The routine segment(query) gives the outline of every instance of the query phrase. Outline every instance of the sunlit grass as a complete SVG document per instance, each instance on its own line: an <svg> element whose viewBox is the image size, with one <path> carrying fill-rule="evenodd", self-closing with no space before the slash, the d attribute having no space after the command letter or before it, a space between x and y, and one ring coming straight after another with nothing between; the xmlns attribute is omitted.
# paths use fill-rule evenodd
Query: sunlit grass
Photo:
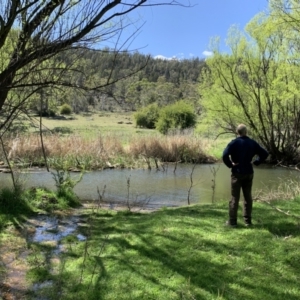
<svg viewBox="0 0 300 300"><path fill-rule="evenodd" d="M38 272L39 267L35 266L36 278L42 282L44 273L44 280L52 279L53 283L52 287L44 290L49 299L56 299L58 294L65 299L164 299L168 300L185 299L226 299L230 300L251 299L279 300L284 299L295 300L300 298L300 292L298 288L300 273L300 262L298 258L298 250L300 246L299 230L297 217L288 216L263 203L255 203L254 214L254 228L245 228L241 223L237 229L228 228L223 225L227 215L227 202L215 205L194 206L163 210L147 214L125 212L101 211L93 215L88 224L90 229L81 229L89 237L85 243L70 239L66 243L65 252L61 258L60 272L54 276L45 271L45 263L40 267L43 272ZM300 200L274 202L282 211L289 210L299 217L300 213ZM54 266L48 265L48 271Z"/></svg>
<svg viewBox="0 0 300 300"><path fill-rule="evenodd" d="M148 129L136 128L135 126L132 115L131 113L100 113L96 113L84 115L77 115L67 116L65 120L60 120L49 118L43 118L43 124L45 128L52 130L56 128L60 128L67 127L74 133L87 138L96 138L100 135L111 134L118 134L120 137L123 136L125 140L128 136L144 134L150 135L156 132Z"/></svg>

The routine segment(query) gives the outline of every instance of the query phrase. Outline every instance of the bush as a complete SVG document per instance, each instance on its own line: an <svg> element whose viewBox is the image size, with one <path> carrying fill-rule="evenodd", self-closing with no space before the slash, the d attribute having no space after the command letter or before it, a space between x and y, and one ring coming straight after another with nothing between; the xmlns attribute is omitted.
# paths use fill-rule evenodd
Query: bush
<svg viewBox="0 0 300 300"><path fill-rule="evenodd" d="M156 123L156 129L161 133L165 134L171 129L177 129L182 130L188 128L194 127L196 125L197 117L192 106L188 104L183 101L179 101L174 104L167 106L160 111L159 117Z"/></svg>
<svg viewBox="0 0 300 300"><path fill-rule="evenodd" d="M70 105L66 104L63 104L60 109L60 114L65 115L70 115L72 113L72 109Z"/></svg>
<svg viewBox="0 0 300 300"><path fill-rule="evenodd" d="M56 170L56 173L52 173L55 183L57 190L57 195L59 198L63 198L67 203L69 206L74 207L78 206L80 204L79 199L75 193L74 191L74 187L81 181L83 176L83 171L77 179L72 178L70 173L69 171L61 170Z"/></svg>
<svg viewBox="0 0 300 300"><path fill-rule="evenodd" d="M54 127L52 130L53 133L68 134L69 134L73 133L72 129L71 129L68 127L63 126L61 127Z"/></svg>
<svg viewBox="0 0 300 300"><path fill-rule="evenodd" d="M134 114L135 122L136 122L136 126L141 127L150 128L148 129L153 129L155 128L155 124L157 121L159 116L159 112L157 104L152 104L148 106L143 108L139 111Z"/></svg>

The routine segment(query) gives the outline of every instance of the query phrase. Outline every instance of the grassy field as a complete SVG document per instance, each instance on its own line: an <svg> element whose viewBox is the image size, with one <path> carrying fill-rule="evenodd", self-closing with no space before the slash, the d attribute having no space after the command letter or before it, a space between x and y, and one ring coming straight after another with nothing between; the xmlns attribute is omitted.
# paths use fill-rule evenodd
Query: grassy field
<svg viewBox="0 0 300 300"><path fill-rule="evenodd" d="M119 212L102 210L85 212L87 222L81 228L81 232L89 238L85 241L79 242L75 236L66 238L64 242L64 251L59 260L49 258L50 245L31 244L31 269L27 275L31 283L51 282L50 286L46 285L38 291L38 295L44 299L103 299L161 299L165 300L188 299L207 300L211 299L228 300L252 299L277 300L287 299L296 300L300 298L299 282L300 278L300 264L299 255L300 239L299 235L300 201L296 200L273 202L273 207L265 203L255 203L254 212L254 228L247 228L241 223L234 229L223 226L227 216L227 203L212 205L183 207L175 209L164 209L151 213L135 213L124 211ZM32 297L37 296L33 292Z"/></svg>
<svg viewBox="0 0 300 300"><path fill-rule="evenodd" d="M58 128L62 128L66 127L70 129L71 133L78 134L84 137L91 138L95 138L100 135L107 134L115 134L126 137L134 135L147 134L147 135L158 134L154 130L150 130L141 128L136 128L134 122L132 113L114 113L100 112L98 113L94 113L83 115L73 115L69 117L66 117L66 120L60 120L49 118L43 118L43 125L47 128L51 130Z"/></svg>

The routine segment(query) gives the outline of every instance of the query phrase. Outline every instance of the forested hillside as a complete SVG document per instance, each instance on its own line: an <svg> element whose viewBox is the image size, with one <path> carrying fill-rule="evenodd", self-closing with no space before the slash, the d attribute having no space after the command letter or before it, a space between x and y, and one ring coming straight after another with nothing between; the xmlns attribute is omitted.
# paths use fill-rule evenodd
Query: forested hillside
<svg viewBox="0 0 300 300"><path fill-rule="evenodd" d="M59 60L68 65L72 65L77 71L74 79L78 86L93 87L100 87L85 93L80 93L75 89L71 89L58 97L61 103L69 103L75 112L86 111L91 105L98 109L111 111L119 109L132 111L152 103L156 103L161 106L164 106L182 99L186 100L194 104L197 111L198 94L197 91L197 83L201 69L205 64L204 60L197 58L181 60L168 60L158 59L138 53L108 51L110 49L104 49L100 51L76 49L64 52L59 55ZM108 82L113 84L102 87Z"/></svg>

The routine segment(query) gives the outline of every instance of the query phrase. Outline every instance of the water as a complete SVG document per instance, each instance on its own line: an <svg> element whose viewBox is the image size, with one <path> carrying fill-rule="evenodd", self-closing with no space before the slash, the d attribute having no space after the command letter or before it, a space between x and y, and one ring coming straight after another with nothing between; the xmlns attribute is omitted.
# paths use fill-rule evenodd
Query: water
<svg viewBox="0 0 300 300"><path fill-rule="evenodd" d="M214 201L227 200L230 196L230 171L224 164L196 165L192 175L193 165L178 165L175 173L174 166L170 164L166 171L117 169L89 172L84 175L82 180L74 189L77 195L83 200L97 200L99 197L97 188L101 194L105 190L103 198L113 206L117 203L125 202L129 199L130 203L148 203L147 207L174 206L187 205L188 193L190 188L190 193L189 197L192 204L211 203L213 196L213 170L216 174ZM266 166L255 167L253 194L262 189L268 189L272 187L276 187L285 180L290 179L299 180L300 172L290 170L283 168L274 168ZM52 174L41 170L37 170L21 174L21 179L26 187L39 186L55 189L55 182ZM11 179L9 174L0 174L0 178L2 186L11 185ZM71 175L76 178L80 175L75 173Z"/></svg>

